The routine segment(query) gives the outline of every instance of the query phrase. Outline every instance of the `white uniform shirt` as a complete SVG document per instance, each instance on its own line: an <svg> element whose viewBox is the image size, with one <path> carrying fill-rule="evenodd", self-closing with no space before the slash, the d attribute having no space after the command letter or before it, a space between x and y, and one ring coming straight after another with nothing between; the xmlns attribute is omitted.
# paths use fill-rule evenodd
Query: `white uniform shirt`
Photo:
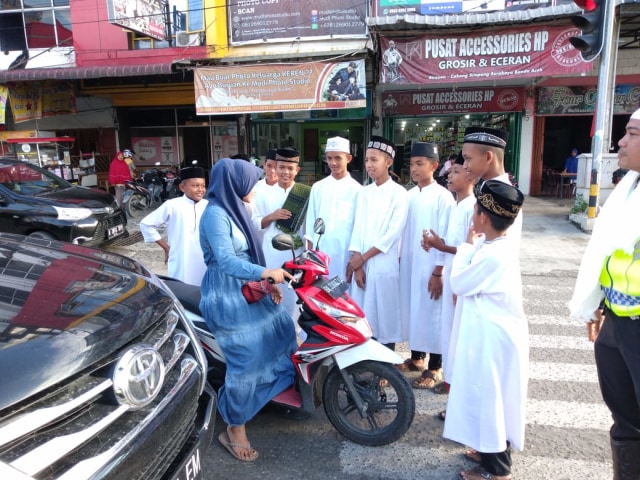
<svg viewBox="0 0 640 480"><path fill-rule="evenodd" d="M146 216L140 223L140 230L146 242L154 242L163 238L157 228L166 224L167 242L170 247L168 262L168 275L191 285L200 286L206 269L199 239L199 226L202 215L208 203L206 199L195 202L186 196L183 196L168 200L155 210Z"/></svg>
<svg viewBox="0 0 640 480"><path fill-rule="evenodd" d="M420 246L424 230L428 231L432 229L436 232L446 232L455 201L451 192L435 182L421 189L417 186L408 191L408 210L407 219L403 232L400 259L400 286L402 334L403 341L408 341L411 350L440 354L442 350L441 345L441 298L434 301L428 291L428 284L435 266L444 266L444 253L432 248L428 253Z"/></svg>
<svg viewBox="0 0 640 480"><path fill-rule="evenodd" d="M407 194L406 189L389 178L385 183L379 186L373 182L360 190L357 199L354 227L349 248L350 251L364 253L372 247L379 249L381 253L369 259L364 265L366 280L366 289L360 289L353 278L351 287L352 297L365 313L375 336L382 343L402 342L401 333L399 295L399 247L407 213Z"/></svg>
<svg viewBox="0 0 640 480"><path fill-rule="evenodd" d="M363 187L349 175L339 180L330 176L316 183L312 186L306 218L306 238L312 242L314 249L319 237L313 231L314 222L318 218L322 218L325 223L325 232L320 239L319 250L327 253L330 259L330 277L339 276L345 280L346 268L350 255L348 249L354 222L357 194Z"/></svg>

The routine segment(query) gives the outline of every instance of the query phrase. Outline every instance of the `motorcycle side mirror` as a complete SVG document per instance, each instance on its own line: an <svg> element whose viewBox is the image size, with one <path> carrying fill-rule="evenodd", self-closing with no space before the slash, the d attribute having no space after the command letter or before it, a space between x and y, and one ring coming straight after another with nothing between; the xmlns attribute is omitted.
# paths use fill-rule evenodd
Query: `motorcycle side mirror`
<svg viewBox="0 0 640 480"><path fill-rule="evenodd" d="M319 250L319 244L320 238L325 232L325 223L323 219L319 217L315 220L313 228L314 232L318 235L318 238L316 243L315 250Z"/></svg>
<svg viewBox="0 0 640 480"><path fill-rule="evenodd" d="M321 218L317 218L314 223L313 229L315 233L319 235L323 235L325 232L325 223L323 219Z"/></svg>
<svg viewBox="0 0 640 480"><path fill-rule="evenodd" d="M282 251L291 250L295 259L295 246L293 237L289 234L282 233L277 235L272 238L272 247L277 250Z"/></svg>

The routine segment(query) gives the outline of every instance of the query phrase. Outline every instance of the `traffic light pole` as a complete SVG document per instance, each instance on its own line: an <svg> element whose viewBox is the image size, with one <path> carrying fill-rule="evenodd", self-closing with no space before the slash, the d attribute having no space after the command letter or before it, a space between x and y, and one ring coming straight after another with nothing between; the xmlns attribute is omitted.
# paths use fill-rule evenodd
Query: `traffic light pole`
<svg viewBox="0 0 640 480"><path fill-rule="evenodd" d="M601 170L603 154L608 151L611 140L611 127L613 112L613 94L615 86L615 82L619 32L620 28L617 12L618 0L609 0L605 2L606 10L603 25L601 25L604 40L600 59L597 90L597 95L595 111L594 132L591 149L592 155L592 165L590 190L587 214L587 218L592 219L596 218L599 192L599 178Z"/></svg>

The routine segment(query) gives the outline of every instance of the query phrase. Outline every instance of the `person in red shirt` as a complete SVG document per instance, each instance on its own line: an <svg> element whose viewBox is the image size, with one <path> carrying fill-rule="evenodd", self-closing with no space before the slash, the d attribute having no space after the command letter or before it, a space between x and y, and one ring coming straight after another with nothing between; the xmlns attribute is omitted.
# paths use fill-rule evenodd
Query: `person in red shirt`
<svg viewBox="0 0 640 480"><path fill-rule="evenodd" d="M109 173L109 184L114 186L116 200L119 206L123 207L123 201L125 189L125 181L133 179L131 173L129 166L124 158L123 152L118 151L110 164Z"/></svg>

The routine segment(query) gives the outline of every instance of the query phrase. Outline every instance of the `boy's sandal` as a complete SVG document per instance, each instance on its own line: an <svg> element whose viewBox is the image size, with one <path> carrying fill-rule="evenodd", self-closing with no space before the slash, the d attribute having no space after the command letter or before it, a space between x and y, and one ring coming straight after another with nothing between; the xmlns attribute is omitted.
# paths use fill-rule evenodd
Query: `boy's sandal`
<svg viewBox="0 0 640 480"><path fill-rule="evenodd" d="M415 364L413 360L409 358L410 359L406 359L403 363L396 365L396 367L399 371L406 372L423 372L425 369L424 365L424 361L422 362L423 364L422 368L421 368Z"/></svg>
<svg viewBox="0 0 640 480"><path fill-rule="evenodd" d="M491 474L482 468L483 467L478 466L470 470L467 470L460 473L460 477L465 480L512 480L512 475L502 476L496 476Z"/></svg>
<svg viewBox="0 0 640 480"><path fill-rule="evenodd" d="M477 464L481 464L481 457L480 453L475 450L471 448L466 448L463 454L464 458L468 460Z"/></svg>
<svg viewBox="0 0 640 480"><path fill-rule="evenodd" d="M412 384L414 388L419 389L433 389L434 387L442 382L442 374L441 370L434 372L429 370L425 370L422 374L420 378L416 379Z"/></svg>
<svg viewBox="0 0 640 480"><path fill-rule="evenodd" d="M443 381L443 382L437 385L433 388L433 392L437 394L448 394L450 385L446 382Z"/></svg>

